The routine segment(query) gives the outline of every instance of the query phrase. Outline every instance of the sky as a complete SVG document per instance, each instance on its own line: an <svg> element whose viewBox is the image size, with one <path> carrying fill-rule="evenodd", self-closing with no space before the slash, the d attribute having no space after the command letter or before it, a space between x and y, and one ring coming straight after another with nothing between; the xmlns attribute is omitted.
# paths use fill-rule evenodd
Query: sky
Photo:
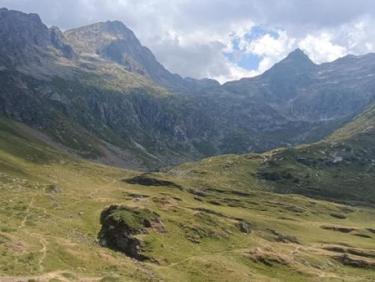
<svg viewBox="0 0 375 282"><path fill-rule="evenodd" d="M296 48L300 48L316 63L328 62L349 54L359 55L375 51L375 0L370 0L0 0L0 7L38 14L48 26L57 26L64 30L106 20L120 20L136 33L142 44L151 49L159 61L171 71L185 77L202 78L213 78L223 82L261 74Z"/></svg>

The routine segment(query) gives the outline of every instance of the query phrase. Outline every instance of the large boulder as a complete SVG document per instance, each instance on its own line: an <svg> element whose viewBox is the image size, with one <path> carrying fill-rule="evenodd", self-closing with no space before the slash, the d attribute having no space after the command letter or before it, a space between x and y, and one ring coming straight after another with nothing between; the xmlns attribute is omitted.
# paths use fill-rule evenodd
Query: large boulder
<svg viewBox="0 0 375 282"><path fill-rule="evenodd" d="M101 246L109 248L113 250L121 252L132 258L139 260L144 260L148 258L142 254L142 242L136 236L136 235L149 233L148 229L153 229L157 231L164 230L164 227L158 214L147 209L138 209L115 205L112 205L103 211L100 219L102 227L98 235L99 242Z"/></svg>

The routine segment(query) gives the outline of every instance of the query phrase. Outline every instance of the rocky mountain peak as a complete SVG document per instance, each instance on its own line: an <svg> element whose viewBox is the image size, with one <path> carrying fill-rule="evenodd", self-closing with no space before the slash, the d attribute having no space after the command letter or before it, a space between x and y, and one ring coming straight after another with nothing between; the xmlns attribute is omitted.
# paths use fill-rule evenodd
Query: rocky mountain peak
<svg viewBox="0 0 375 282"><path fill-rule="evenodd" d="M118 36L120 38L126 36L131 36L136 37L134 34L123 22L117 20L115 21L108 21L101 23L99 23L99 26L102 26L106 31Z"/></svg>
<svg viewBox="0 0 375 282"><path fill-rule="evenodd" d="M180 77L171 73L162 66L150 50L142 45L133 32L120 21L109 21L98 23L67 31L64 34L70 44L82 55L95 55L123 66L126 70L140 74L149 78L159 84L168 88L178 89L185 86L186 82Z"/></svg>
<svg viewBox="0 0 375 282"><path fill-rule="evenodd" d="M65 43L62 33L56 28L49 29L41 20L37 14L28 14L3 8L0 11L0 43L1 41L0 52L1 57L0 62L6 65L15 65L26 64L32 61L36 61L40 62L47 53L49 48L53 48L63 56L71 59L74 55L73 49Z"/></svg>
<svg viewBox="0 0 375 282"><path fill-rule="evenodd" d="M279 79L282 78L286 79L288 76L289 80L292 77L297 78L303 75L307 74L314 69L315 65L307 55L300 49L296 49L287 56L287 57L276 64L269 70L265 74L266 77L271 77Z"/></svg>
<svg viewBox="0 0 375 282"><path fill-rule="evenodd" d="M314 64L304 51L298 48L297 49L290 53L284 60L284 62L292 63L302 65L300 64L314 65Z"/></svg>
<svg viewBox="0 0 375 282"><path fill-rule="evenodd" d="M24 47L28 45L37 45L43 47L47 45L49 37L49 31L47 27L42 22L39 16L35 14L28 14L16 11L6 9L5 7L0 10L0 27L1 25L0 34L1 44L0 48L3 50L6 48L12 49L16 48L17 49Z"/></svg>
<svg viewBox="0 0 375 282"><path fill-rule="evenodd" d="M109 46L113 44L118 44L119 42L126 43L128 49L132 48L133 49L137 48L138 50L142 47L140 43L132 31L125 26L122 22L118 21L108 21L106 22L101 22L78 28L70 30L65 32L65 35L74 48L81 53L88 53L103 54L104 50Z"/></svg>

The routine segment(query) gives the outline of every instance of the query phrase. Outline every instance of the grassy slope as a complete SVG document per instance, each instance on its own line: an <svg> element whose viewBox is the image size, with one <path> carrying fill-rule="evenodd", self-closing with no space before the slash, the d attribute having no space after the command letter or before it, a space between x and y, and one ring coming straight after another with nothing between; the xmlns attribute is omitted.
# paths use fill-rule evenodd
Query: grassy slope
<svg viewBox="0 0 375 282"><path fill-rule="evenodd" d="M84 158L122 166L126 163L131 168L142 168L155 167L156 160L130 141L129 137L137 132L136 123L125 120L124 116L127 111L132 112L132 97L154 100L164 99L170 96L167 90L160 87L143 77L126 71L115 65L100 64L93 70L79 70L69 67L64 68L65 76L61 73L61 77L57 76L42 79L34 78L28 74L11 71L1 72L0 83L0 88L7 89L0 96L6 100L5 113L11 118L21 120L34 128L39 129L56 143L65 146L69 150ZM111 112L113 120L116 116L123 121L116 131L105 122L100 109L93 109L92 104L96 102L104 107L110 104L114 110L119 103L126 107L119 112ZM28 86L19 88L18 80ZM131 164L128 159L134 160Z"/></svg>
<svg viewBox="0 0 375 282"><path fill-rule="evenodd" d="M342 205L295 196L280 195L267 192L267 187L257 181L256 174L263 161L263 156L227 156L212 158L196 163L186 164L164 173L156 173L150 176L175 182L183 188L130 185L120 180L136 175L136 173L76 160L55 151L22 133L22 126L2 119L0 126L0 269L1 281L37 279L44 281L72 281L79 279L90 281L201 281L347 281L371 281L373 273L370 269L354 268L345 266L331 258L335 253L322 249L327 246L339 244L368 251L374 247L375 237L367 228L375 228L373 220L375 213L373 209L346 207ZM145 243L145 253L153 258L154 262L136 262L120 254L98 246L96 239L99 228L99 216L104 207L117 202L132 207L146 207L159 213L167 231L163 233L152 232L142 236ZM321 225L341 225L356 228L352 233L345 233L321 229ZM279 236L269 229L284 235L296 237L300 244L278 242ZM241 233L237 226L240 220L248 222L253 230L251 234ZM330 214L344 215L346 219L337 219Z"/></svg>
<svg viewBox="0 0 375 282"><path fill-rule="evenodd" d="M375 206L375 191L374 187L375 179L375 106L371 106L367 111L320 143L283 150L277 150L273 154L260 170L259 175L267 180L273 186L273 190L283 193L297 193L315 197L327 199L354 204L368 205Z"/></svg>

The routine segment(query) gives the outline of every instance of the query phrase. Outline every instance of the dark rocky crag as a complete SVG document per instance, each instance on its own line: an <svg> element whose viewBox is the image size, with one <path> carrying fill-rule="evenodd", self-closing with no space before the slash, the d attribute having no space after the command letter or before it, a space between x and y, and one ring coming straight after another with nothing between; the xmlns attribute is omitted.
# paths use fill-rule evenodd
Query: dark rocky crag
<svg viewBox="0 0 375 282"><path fill-rule="evenodd" d="M0 36L1 40L0 51L0 64L7 67L18 67L28 65L35 63L41 65L45 60L52 59L60 56L69 59L73 59L75 55L73 48L64 42L65 38L61 31L57 27L49 28L43 24L40 18L37 14L27 14L16 11L12 11L2 8L0 11Z"/></svg>

